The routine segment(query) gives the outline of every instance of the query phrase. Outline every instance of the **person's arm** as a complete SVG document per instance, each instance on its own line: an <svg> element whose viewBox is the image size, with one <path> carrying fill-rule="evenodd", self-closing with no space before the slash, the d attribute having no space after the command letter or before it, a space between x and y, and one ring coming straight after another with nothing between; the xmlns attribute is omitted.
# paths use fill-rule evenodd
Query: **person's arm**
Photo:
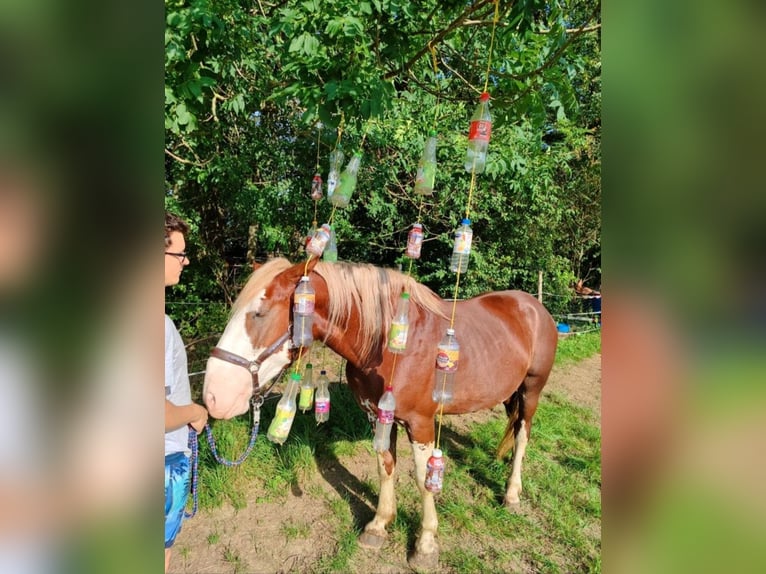
<svg viewBox="0 0 766 574"><path fill-rule="evenodd" d="M165 432L173 431L190 423L198 433L203 430L208 418L208 411L201 405L194 403L182 406L178 406L165 399Z"/></svg>

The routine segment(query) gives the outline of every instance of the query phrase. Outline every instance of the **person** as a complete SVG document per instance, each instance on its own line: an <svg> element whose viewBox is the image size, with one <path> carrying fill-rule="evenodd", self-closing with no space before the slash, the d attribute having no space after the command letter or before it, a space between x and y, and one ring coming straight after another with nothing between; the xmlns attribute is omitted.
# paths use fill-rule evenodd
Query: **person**
<svg viewBox="0 0 766 574"><path fill-rule="evenodd" d="M201 405L192 402L185 348L179 332L167 313L165 320L165 573L168 571L172 546L181 528L190 482L190 467L188 443L188 424L198 432L203 430L208 418L207 410ZM185 235L190 231L186 222L174 214L165 212L165 288L178 284L183 268L190 263L186 253Z"/></svg>

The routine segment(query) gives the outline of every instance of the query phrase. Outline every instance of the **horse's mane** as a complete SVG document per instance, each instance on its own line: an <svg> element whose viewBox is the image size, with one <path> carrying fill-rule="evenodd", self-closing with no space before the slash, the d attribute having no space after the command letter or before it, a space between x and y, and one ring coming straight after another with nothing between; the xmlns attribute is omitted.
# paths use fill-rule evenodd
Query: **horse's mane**
<svg viewBox="0 0 766 574"><path fill-rule="evenodd" d="M379 268L372 265L342 262L327 263L319 262L314 270L325 279L329 294L329 330L336 328L344 329L353 305L357 307L360 319L360 327L358 338L360 359L364 362L377 350L382 341L381 332L392 322L397 300L404 290L410 294L410 305L439 315L444 317L441 298L428 288L403 273L390 269Z"/></svg>
<svg viewBox="0 0 766 574"><path fill-rule="evenodd" d="M267 287L279 273L284 271L292 265L286 258L273 258L268 261L256 269L256 270L250 277L232 306L231 317L238 311L252 300L254 296Z"/></svg>

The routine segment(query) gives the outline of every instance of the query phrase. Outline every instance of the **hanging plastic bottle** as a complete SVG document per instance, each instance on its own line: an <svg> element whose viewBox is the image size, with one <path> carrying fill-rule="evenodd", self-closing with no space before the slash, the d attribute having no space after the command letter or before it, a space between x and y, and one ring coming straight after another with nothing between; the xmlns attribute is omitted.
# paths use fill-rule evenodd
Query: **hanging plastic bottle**
<svg viewBox="0 0 766 574"><path fill-rule="evenodd" d="M419 259L421 254L421 248L424 237L423 228L421 223L414 223L410 232L409 230L407 245L405 253L406 256L413 259Z"/></svg>
<svg viewBox="0 0 766 574"><path fill-rule="evenodd" d="M426 468L425 489L433 493L440 493L443 487L443 477L445 468L445 464L441 450L435 448L432 453L427 462Z"/></svg>
<svg viewBox="0 0 766 574"><path fill-rule="evenodd" d="M318 229L316 231L307 246L306 251L310 254L316 257L321 257L326 245L330 239L332 230L329 224L325 223Z"/></svg>
<svg viewBox="0 0 766 574"><path fill-rule="evenodd" d="M296 406L295 397L300 385L301 379L300 375L296 373L292 373L289 379L284 393L277 405L275 414L267 432L267 438L271 441L278 444L283 444L289 434L296 412Z"/></svg>
<svg viewBox="0 0 766 574"><path fill-rule="evenodd" d="M315 303L315 292L308 276L302 276L293 296L293 336L292 340L295 347L307 347L311 345L313 341L313 333L312 335Z"/></svg>
<svg viewBox="0 0 766 574"><path fill-rule="evenodd" d="M358 172L360 165L362 153L358 151L353 154L345 169L341 174L339 184L331 198L329 198L330 203L337 207L344 208L348 206L351 197L356 188L357 182Z"/></svg>
<svg viewBox="0 0 766 574"><path fill-rule="evenodd" d="M320 173L315 173L312 180L311 187L311 199L315 201L320 200L323 196L322 183L322 179Z"/></svg>
<svg viewBox="0 0 766 574"><path fill-rule="evenodd" d="M327 180L327 193L328 201L333 195L339 182L342 165L344 157L344 153L340 147L338 147L329 154L329 161L330 167Z"/></svg>
<svg viewBox="0 0 766 574"><path fill-rule="evenodd" d="M454 329L447 329L444 337L438 345L435 368L435 379L434 388L432 396L434 402L441 403L449 403L453 400L454 394L454 384L455 374L458 368L460 347L456 337Z"/></svg>
<svg viewBox="0 0 766 574"><path fill-rule="evenodd" d="M418 165L414 189L415 193L421 195L432 195L434 190L434 186L436 170L436 148L437 144L436 131L431 130L425 144L424 150Z"/></svg>
<svg viewBox="0 0 766 574"><path fill-rule="evenodd" d="M329 262L336 262L338 258L337 244L336 239L336 235L335 230L331 227L330 239L325 248L322 257L324 261Z"/></svg>
<svg viewBox="0 0 766 574"><path fill-rule="evenodd" d="M390 328L388 338L388 348L390 352L400 354L405 352L408 334L409 324L408 314L410 297L409 293L403 292L398 301L396 313Z"/></svg>
<svg viewBox="0 0 766 574"><path fill-rule="evenodd" d="M454 272L466 273L468 265L472 242L473 232L471 226L471 220L466 218L462 220L461 225L456 229L453 250L450 263L450 270Z"/></svg>
<svg viewBox="0 0 766 574"><path fill-rule="evenodd" d="M330 405L329 380L324 369L323 368L317 381L314 407L315 419L317 423L329 421Z"/></svg>
<svg viewBox="0 0 766 574"><path fill-rule="evenodd" d="M304 375L301 383L298 403L298 407L303 413L312 408L313 404L314 389L313 376L313 367L311 363L307 363L305 369Z"/></svg>
<svg viewBox="0 0 766 574"><path fill-rule="evenodd" d="M390 449L390 444L391 430L394 423L394 416L396 405L394 396L392 392L392 386L388 385L385 390L378 403L378 415L376 423L375 435L373 441L373 447L376 452L384 452Z"/></svg>
<svg viewBox="0 0 766 574"><path fill-rule="evenodd" d="M467 172L483 173L486 165L486 156L491 134L492 121L489 109L489 101L490 97L489 93L485 92L480 95L480 101L471 119L469 131L467 152L465 164L465 168Z"/></svg>

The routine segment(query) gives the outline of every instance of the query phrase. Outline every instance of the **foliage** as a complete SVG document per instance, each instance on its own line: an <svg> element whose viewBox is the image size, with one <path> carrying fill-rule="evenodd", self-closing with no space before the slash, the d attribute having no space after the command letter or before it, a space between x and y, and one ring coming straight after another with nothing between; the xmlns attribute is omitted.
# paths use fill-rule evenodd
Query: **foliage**
<svg viewBox="0 0 766 574"><path fill-rule="evenodd" d="M339 143L347 153L360 148L364 153L357 191L349 207L333 213L341 258L387 266L411 264L402 254L408 228L415 220L423 221L427 241L411 272L445 298L453 295L455 277L446 269L454 228L467 211L474 223L475 241L468 272L461 279L460 297L511 287L536 292L538 271L545 271L545 291L564 295L577 277L600 284L600 62L599 5L591 0L498 2L498 22L493 32L495 4L488 0L473 3L389 0L322 2L310 0L252 4L230 0L166 0L165 69L166 205L193 221L193 261L185 275L180 300L231 304L253 260L279 254L296 261L304 256L301 246L315 219L320 223L331 218L332 208L324 199L315 205L307 194L315 169L326 177L328 153ZM493 130L486 173L477 176L473 185L463 166L468 119L486 82L492 97ZM427 130L434 127L439 131L437 193L424 199L411 194L415 171ZM185 335L195 337L221 329L179 309L173 309ZM487 76L488 45L494 46Z"/></svg>

